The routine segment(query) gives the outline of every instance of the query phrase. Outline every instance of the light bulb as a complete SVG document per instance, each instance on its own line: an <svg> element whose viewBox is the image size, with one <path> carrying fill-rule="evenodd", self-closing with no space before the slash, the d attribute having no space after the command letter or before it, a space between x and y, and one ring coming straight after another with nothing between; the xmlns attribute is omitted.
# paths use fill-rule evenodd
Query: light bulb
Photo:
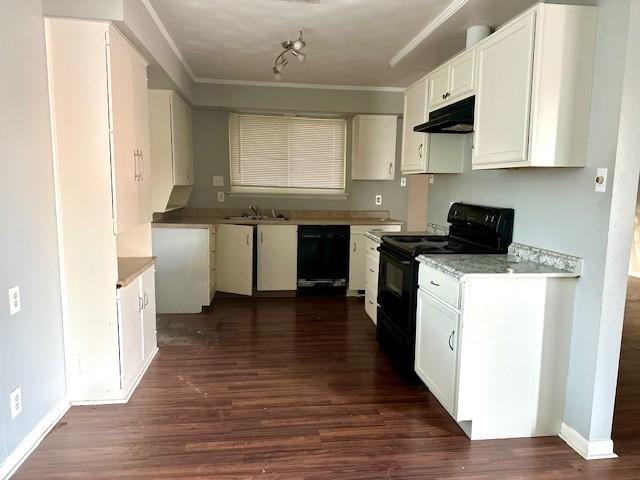
<svg viewBox="0 0 640 480"><path fill-rule="evenodd" d="M274 75L274 77L276 81L280 81L282 78L282 74L278 71L276 71Z"/></svg>
<svg viewBox="0 0 640 480"><path fill-rule="evenodd" d="M301 50L304 46L305 45L303 41L301 40L297 40L293 42L292 46L293 50L297 51Z"/></svg>
<svg viewBox="0 0 640 480"><path fill-rule="evenodd" d="M304 53L300 52L296 52L296 56L299 62L303 62L305 60L306 56Z"/></svg>

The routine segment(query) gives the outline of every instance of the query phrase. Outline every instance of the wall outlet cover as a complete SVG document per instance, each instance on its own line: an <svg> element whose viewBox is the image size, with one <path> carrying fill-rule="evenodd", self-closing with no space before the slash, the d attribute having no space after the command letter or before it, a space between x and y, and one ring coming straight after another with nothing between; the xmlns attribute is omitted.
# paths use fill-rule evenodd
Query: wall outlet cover
<svg viewBox="0 0 640 480"><path fill-rule="evenodd" d="M222 203L223 202L225 201L225 193L223 191L219 191L217 194L217 201Z"/></svg>
<svg viewBox="0 0 640 480"><path fill-rule="evenodd" d="M407 183L407 181L406 177L401 177L400 182L400 186L402 187L406 187Z"/></svg>
<svg viewBox="0 0 640 480"><path fill-rule="evenodd" d="M21 311L21 306L20 293L19 286L16 286L8 290L9 302L9 310L11 316L16 314Z"/></svg>
<svg viewBox="0 0 640 480"><path fill-rule="evenodd" d="M375 205L377 206L381 206L382 204L382 195L378 194L375 197Z"/></svg>
<svg viewBox="0 0 640 480"><path fill-rule="evenodd" d="M220 187L224 186L224 177L222 176L213 176L213 178L212 182L214 187Z"/></svg>
<svg viewBox="0 0 640 480"><path fill-rule="evenodd" d="M435 176L431 174L430 176L429 174L429 184L434 184L435 182Z"/></svg>
<svg viewBox="0 0 640 480"><path fill-rule="evenodd" d="M18 387L10 393L10 405L11 419L16 418L22 411L22 400L21 389L22 388Z"/></svg>

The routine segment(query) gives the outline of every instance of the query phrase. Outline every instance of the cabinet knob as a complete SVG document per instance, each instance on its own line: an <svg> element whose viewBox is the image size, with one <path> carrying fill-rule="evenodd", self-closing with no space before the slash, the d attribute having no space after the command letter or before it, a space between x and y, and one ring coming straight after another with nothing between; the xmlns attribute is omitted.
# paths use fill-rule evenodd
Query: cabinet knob
<svg viewBox="0 0 640 480"><path fill-rule="evenodd" d="M369 269L369 272L374 273L376 272L372 269Z"/></svg>
<svg viewBox="0 0 640 480"><path fill-rule="evenodd" d="M424 146L425 145L421 144L419 146L418 152L419 158L423 158L423 150Z"/></svg>
<svg viewBox="0 0 640 480"><path fill-rule="evenodd" d="M431 282L430 280L430 284L434 286L439 287L440 285L440 284L432 280Z"/></svg>
<svg viewBox="0 0 640 480"><path fill-rule="evenodd" d="M453 342L453 338L455 333L455 329L454 331L452 331L450 336L449 337L448 342L449 348L452 350L450 351L454 351Z"/></svg>

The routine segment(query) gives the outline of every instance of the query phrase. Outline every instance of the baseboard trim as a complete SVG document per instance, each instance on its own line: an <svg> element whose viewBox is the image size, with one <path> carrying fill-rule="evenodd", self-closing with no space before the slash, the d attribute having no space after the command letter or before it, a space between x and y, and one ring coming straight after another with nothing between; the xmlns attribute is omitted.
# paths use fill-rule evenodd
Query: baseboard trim
<svg viewBox="0 0 640 480"><path fill-rule="evenodd" d="M65 396L50 410L22 440L15 449L14 449L0 466L0 479L7 480L13 475L64 415L65 415L71 405Z"/></svg>
<svg viewBox="0 0 640 480"><path fill-rule="evenodd" d="M152 354L146 362L129 389L123 397L83 400L73 400L70 402L72 406L90 406L109 405L124 404L128 403L131 397L137 388L139 384L159 350L157 345Z"/></svg>
<svg viewBox="0 0 640 480"><path fill-rule="evenodd" d="M600 440L590 441L584 438L581 434L571 427L564 423L562 423L559 436L563 440L582 457L588 460L604 459L617 458L618 456L614 453L612 440Z"/></svg>

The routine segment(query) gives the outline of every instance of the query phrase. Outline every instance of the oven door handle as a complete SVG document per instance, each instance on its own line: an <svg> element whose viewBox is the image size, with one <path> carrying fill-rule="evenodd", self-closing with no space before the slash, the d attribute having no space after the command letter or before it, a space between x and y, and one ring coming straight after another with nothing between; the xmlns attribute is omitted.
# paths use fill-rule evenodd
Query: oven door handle
<svg viewBox="0 0 640 480"><path fill-rule="evenodd" d="M403 259L398 256L393 254L390 252L386 250L380 250L380 248L378 248L378 250L382 255L386 256L393 261L397 263L399 263L403 265L411 265L411 261Z"/></svg>

